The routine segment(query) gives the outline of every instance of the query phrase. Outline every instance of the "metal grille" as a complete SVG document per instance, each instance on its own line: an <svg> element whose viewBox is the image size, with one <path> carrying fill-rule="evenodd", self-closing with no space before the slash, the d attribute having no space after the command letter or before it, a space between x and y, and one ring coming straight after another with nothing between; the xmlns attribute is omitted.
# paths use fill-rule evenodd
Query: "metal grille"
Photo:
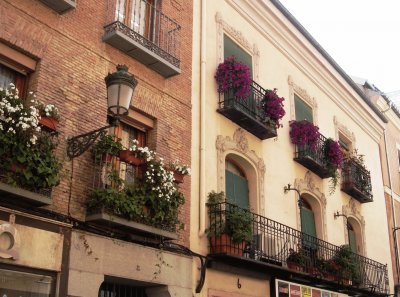
<svg viewBox="0 0 400 297"><path fill-rule="evenodd" d="M208 205L209 211L209 217L210 253L215 255L220 254L227 254L251 259L287 269L289 256L294 253L302 253L304 261L302 271L314 277L324 278L327 274L327 272L321 263L335 259L342 249L338 246L334 245L262 216L256 214L232 204L225 202L211 205ZM387 266L358 254L350 252L350 257L354 263L357 274L357 278L349 279L347 284L347 276L344 269L338 269L334 272L331 271L332 277L332 282L341 283L384 294L388 292L388 277ZM234 243L229 236L222 236L229 228L227 225L227 219L231 214L237 212L248 213L251 217L252 239L245 242L238 243Z"/></svg>
<svg viewBox="0 0 400 297"><path fill-rule="evenodd" d="M355 161L351 159L345 159L343 163L342 172L342 187L346 189L356 191L355 194L359 193L360 198L364 200L368 200L372 201L372 190L370 172L363 167L363 166L359 164Z"/></svg>
<svg viewBox="0 0 400 297"><path fill-rule="evenodd" d="M115 284L116 283L103 282L103 283L100 288L99 291L98 297L147 297L147 295L145 291L147 289L144 287L140 287L127 285Z"/></svg>

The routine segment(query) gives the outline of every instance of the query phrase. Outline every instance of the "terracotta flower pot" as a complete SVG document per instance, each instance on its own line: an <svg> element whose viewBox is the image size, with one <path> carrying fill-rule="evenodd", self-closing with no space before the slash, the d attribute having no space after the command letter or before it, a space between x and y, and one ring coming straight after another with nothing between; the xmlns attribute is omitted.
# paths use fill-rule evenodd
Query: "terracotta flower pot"
<svg viewBox="0 0 400 297"><path fill-rule="evenodd" d="M293 262L289 262L291 261L287 262L288 268L295 271L304 272L304 267L297 263Z"/></svg>
<svg viewBox="0 0 400 297"><path fill-rule="evenodd" d="M177 183L183 183L184 179L184 177L185 175L179 172L175 171L174 172L174 182Z"/></svg>
<svg viewBox="0 0 400 297"><path fill-rule="evenodd" d="M120 161L131 164L132 165L137 166L141 165L145 163L145 160L142 158L138 158L135 153L129 150L121 150L119 153L119 155Z"/></svg>
<svg viewBox="0 0 400 297"><path fill-rule="evenodd" d="M44 127L52 131L56 131L57 130L57 126L59 122L55 118L51 117L41 116L39 123Z"/></svg>
<svg viewBox="0 0 400 297"><path fill-rule="evenodd" d="M218 236L210 236L211 253L215 253L218 254L222 253L227 254L239 256L243 256L243 252L245 248L246 242L244 241L238 244L233 243L231 238L232 237L226 234L222 234Z"/></svg>

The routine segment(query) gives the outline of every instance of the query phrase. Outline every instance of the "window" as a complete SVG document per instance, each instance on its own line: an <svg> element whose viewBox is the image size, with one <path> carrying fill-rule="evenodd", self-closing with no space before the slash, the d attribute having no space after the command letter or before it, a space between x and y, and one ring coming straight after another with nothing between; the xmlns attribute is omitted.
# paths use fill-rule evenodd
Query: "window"
<svg viewBox="0 0 400 297"><path fill-rule="evenodd" d="M33 296L44 297L55 297L55 286L56 280L55 275L47 274L43 272L35 273L32 271L26 270L28 271L18 271L6 269L0 269L0 278L1 282L0 289L0 296L5 296L10 297L14 296L21 297L29 297Z"/></svg>
<svg viewBox="0 0 400 297"><path fill-rule="evenodd" d="M342 151L345 156L350 154L353 151L352 146L352 142L346 137L341 133L339 131L339 143Z"/></svg>
<svg viewBox="0 0 400 297"><path fill-rule="evenodd" d="M22 96L24 94L26 77L25 75L15 70L14 69L3 64L0 64L0 88L4 88L2 89L8 88L9 84L12 83L15 85L18 90L20 95Z"/></svg>
<svg viewBox="0 0 400 297"><path fill-rule="evenodd" d="M309 122L313 123L313 111L311 106L309 105L298 96L295 93L294 97L295 107L295 117L296 121L301 121L306 120Z"/></svg>
<svg viewBox="0 0 400 297"><path fill-rule="evenodd" d="M117 134L121 139L122 144L124 148L129 148L132 144L133 140L137 140L139 144L138 145L142 147L146 145L146 134L145 132L127 124L121 123L120 129L117 129ZM141 174L141 169L135 166L123 162L120 166L120 177L128 183L133 183L137 176Z"/></svg>
<svg viewBox="0 0 400 297"><path fill-rule="evenodd" d="M352 252L357 253L358 251L357 245L357 241L356 234L352 225L350 224L352 223L348 223L347 225L348 231L348 235L349 245Z"/></svg>
<svg viewBox="0 0 400 297"><path fill-rule="evenodd" d="M305 199L301 198L302 200L302 206L300 210L301 224L301 228L303 233L310 235L310 236L317 237L316 227L315 222L315 218L314 213L311 207L311 206Z"/></svg>
<svg viewBox="0 0 400 297"><path fill-rule="evenodd" d="M153 0L116 0L116 11L115 20L120 21L133 30L143 36L155 43L156 43L156 39L159 32L157 32L156 28L159 28L158 24L161 20L158 16L158 11L161 1Z"/></svg>
<svg viewBox="0 0 400 297"><path fill-rule="evenodd" d="M242 208L249 209L249 190L248 181L242 169L230 160L226 160L225 167L226 197L228 202L235 204Z"/></svg>
<svg viewBox="0 0 400 297"><path fill-rule="evenodd" d="M121 296L128 297L147 297L146 291L146 287L144 287L129 285L121 284L108 281L109 282L103 282L101 286L100 287L98 297L117 297Z"/></svg>
<svg viewBox="0 0 400 297"><path fill-rule="evenodd" d="M252 56L235 43L231 38L224 34L224 58L227 58L233 56L240 62L246 65L250 68L250 72L251 76L253 72L252 61Z"/></svg>

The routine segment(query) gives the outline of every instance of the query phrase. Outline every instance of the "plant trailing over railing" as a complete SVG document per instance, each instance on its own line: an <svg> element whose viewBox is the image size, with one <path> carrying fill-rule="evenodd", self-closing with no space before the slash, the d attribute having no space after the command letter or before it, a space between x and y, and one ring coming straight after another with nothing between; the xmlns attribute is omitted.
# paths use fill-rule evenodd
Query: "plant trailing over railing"
<svg viewBox="0 0 400 297"><path fill-rule="evenodd" d="M327 163L328 170L330 171L332 178L331 176L330 183L331 181L330 190L330 194L333 194L335 190L340 178L340 174L338 170L339 169L341 169L343 162L343 154L340 145L338 141L334 141L332 138L328 138L325 142L324 146Z"/></svg>
<svg viewBox="0 0 400 297"><path fill-rule="evenodd" d="M312 151L316 151L319 137L319 127L310 122L306 121L290 121L290 129L291 127L290 134L291 142L296 145L301 146L308 145Z"/></svg>
<svg viewBox="0 0 400 297"><path fill-rule="evenodd" d="M232 56L225 59L224 62L219 64L215 76L215 78L218 85L218 92L223 93L227 92L233 86L235 96L241 98L245 98L250 93L251 89L250 87L252 82L251 77L250 70L248 66L237 61L234 56Z"/></svg>
<svg viewBox="0 0 400 297"><path fill-rule="evenodd" d="M116 156L117 156L122 149L123 148L122 146L121 139L111 135L106 135L103 137L93 145L92 150L92 154L95 160L99 159L104 158L105 155Z"/></svg>
<svg viewBox="0 0 400 297"><path fill-rule="evenodd" d="M147 147L139 147L136 140L130 149L140 157L145 158L146 162L143 166L143 178L135 180L134 183L128 183L121 179L118 172L114 169L108 172L108 180L104 188L93 189L89 195L87 202L88 211L93 212L103 207L107 211L119 216L132 220L174 231L177 224L180 223L178 216L180 206L183 205L185 200L183 195L178 189L174 182L174 176L173 172L167 169L162 158L156 158L156 153Z"/></svg>
<svg viewBox="0 0 400 297"><path fill-rule="evenodd" d="M276 88L273 90L266 90L266 92L262 101L261 102L261 107L265 115L266 120L271 120L275 123L275 127L278 128L283 126L280 122L280 121L283 117L285 114L284 106L283 104L284 98L277 95L277 90Z"/></svg>
<svg viewBox="0 0 400 297"><path fill-rule="evenodd" d="M59 184L59 172L62 166L54 154L57 145L49 134L45 133L41 133L41 127L38 125L40 117L35 95L30 91L28 100L22 100L18 95L18 91L13 84L10 84L10 88L5 90L0 88L0 158L2 161L0 164L0 169L3 180L7 183L33 191L47 190Z"/></svg>

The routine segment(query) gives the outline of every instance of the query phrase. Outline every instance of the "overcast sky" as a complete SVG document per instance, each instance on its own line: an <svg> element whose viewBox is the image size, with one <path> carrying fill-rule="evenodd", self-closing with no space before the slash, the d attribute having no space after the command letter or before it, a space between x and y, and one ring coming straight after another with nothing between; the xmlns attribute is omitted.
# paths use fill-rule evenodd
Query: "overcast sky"
<svg viewBox="0 0 400 297"><path fill-rule="evenodd" d="M400 90L400 0L297 0L279 0L344 70L349 75L367 79L381 90L387 93Z"/></svg>

